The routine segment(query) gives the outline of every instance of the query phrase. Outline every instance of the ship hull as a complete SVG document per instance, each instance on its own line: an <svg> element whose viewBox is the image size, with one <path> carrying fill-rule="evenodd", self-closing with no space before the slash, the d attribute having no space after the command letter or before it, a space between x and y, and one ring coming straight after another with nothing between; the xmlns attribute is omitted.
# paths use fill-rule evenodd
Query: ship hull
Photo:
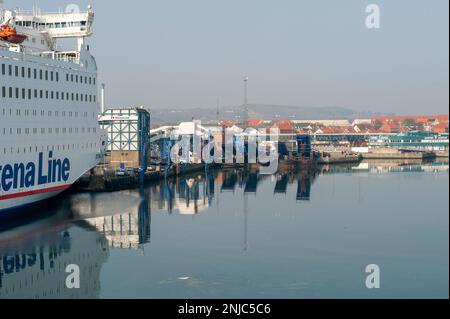
<svg viewBox="0 0 450 319"><path fill-rule="evenodd" d="M35 195L23 196L12 199L4 200L3 205L1 206L8 207L0 210L0 217L3 217L3 215L9 215L17 213L20 210L30 209L34 205L43 201L47 200L60 194L66 189L70 187L69 185L68 187L57 191L49 191L45 190L41 193Z"/></svg>
<svg viewBox="0 0 450 319"><path fill-rule="evenodd" d="M23 187L0 193L0 217L3 215L10 215L13 213L37 203L47 200L60 194L70 188L70 186L86 172L98 164L101 154L92 153L86 154L80 154L52 154L53 159L58 159L62 158L67 159L70 163L70 171L67 172L68 176L67 181L61 181L53 183L47 183L27 188ZM16 159L5 161L3 158L0 162L0 167L4 167L10 163L35 163L36 168L40 165L38 159L30 158ZM35 176L36 181L43 176L48 178L47 172L49 171L49 160L43 156L42 161L42 172L36 171ZM9 180L12 182L16 179L20 185L21 176L15 176Z"/></svg>

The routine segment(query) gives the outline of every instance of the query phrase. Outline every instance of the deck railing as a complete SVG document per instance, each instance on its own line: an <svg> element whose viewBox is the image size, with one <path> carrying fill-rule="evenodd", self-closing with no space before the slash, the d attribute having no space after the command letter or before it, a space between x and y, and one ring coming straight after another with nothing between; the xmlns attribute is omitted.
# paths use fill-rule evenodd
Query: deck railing
<svg viewBox="0 0 450 319"><path fill-rule="evenodd" d="M37 57L46 58L52 60L66 62L74 64L80 64L80 52L76 51L59 52L57 51L35 52L27 52L25 53L21 47L17 47L16 46L17 50L11 50L11 48L7 46L0 46L0 51L4 51L22 55L28 55L33 57ZM16 58L14 57L9 57L10 58ZM9 55L4 55L7 57Z"/></svg>

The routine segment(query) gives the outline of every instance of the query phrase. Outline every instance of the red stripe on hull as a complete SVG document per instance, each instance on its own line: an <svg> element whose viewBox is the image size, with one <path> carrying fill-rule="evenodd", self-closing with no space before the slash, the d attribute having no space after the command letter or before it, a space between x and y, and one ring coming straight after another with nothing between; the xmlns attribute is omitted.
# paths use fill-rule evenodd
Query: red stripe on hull
<svg viewBox="0 0 450 319"><path fill-rule="evenodd" d="M60 186L49 188L32 191L20 193L11 194L2 196L0 196L0 201L2 200L6 200L24 197L46 193L50 192L63 191L68 189L71 185L63 185L65 186Z"/></svg>

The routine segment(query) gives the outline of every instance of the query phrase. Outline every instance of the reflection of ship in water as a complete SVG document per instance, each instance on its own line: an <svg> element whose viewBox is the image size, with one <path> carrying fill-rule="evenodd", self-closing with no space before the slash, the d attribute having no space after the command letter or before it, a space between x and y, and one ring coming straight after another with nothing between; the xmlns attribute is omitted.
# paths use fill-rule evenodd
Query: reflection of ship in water
<svg viewBox="0 0 450 319"><path fill-rule="evenodd" d="M23 233L20 229L0 234L0 299L5 298L13 299L17 298L50 299L69 298L74 299L83 298L98 298L100 294L100 272L109 255L108 247L106 239L84 223L69 226L65 224L46 224L43 230L39 225L32 227L27 227L27 233ZM68 264L77 264L80 268L80 289L67 289L66 284L66 279L68 275L65 270Z"/></svg>

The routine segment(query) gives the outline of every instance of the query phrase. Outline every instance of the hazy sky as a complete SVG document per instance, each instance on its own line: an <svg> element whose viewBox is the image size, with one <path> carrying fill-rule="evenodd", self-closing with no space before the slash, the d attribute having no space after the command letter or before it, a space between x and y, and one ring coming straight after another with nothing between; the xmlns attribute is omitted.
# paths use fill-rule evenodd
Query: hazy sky
<svg viewBox="0 0 450 319"><path fill-rule="evenodd" d="M401 113L448 113L449 57L449 0L394 0L390 1L334 0L167 0L126 1L104 0L81 1L39 0L5 0L8 8L19 6L27 10L37 3L42 9L54 11L71 3L79 4L83 9L91 2L96 13L95 36L90 39L91 49L97 59L101 81L107 83L107 106L147 105L156 108L183 107L214 107L219 96L223 105L241 105L243 100L242 76L249 74L249 103L260 103L307 106L340 106L363 110ZM366 7L370 3L379 4L381 11L381 29L371 31L365 27Z"/></svg>

